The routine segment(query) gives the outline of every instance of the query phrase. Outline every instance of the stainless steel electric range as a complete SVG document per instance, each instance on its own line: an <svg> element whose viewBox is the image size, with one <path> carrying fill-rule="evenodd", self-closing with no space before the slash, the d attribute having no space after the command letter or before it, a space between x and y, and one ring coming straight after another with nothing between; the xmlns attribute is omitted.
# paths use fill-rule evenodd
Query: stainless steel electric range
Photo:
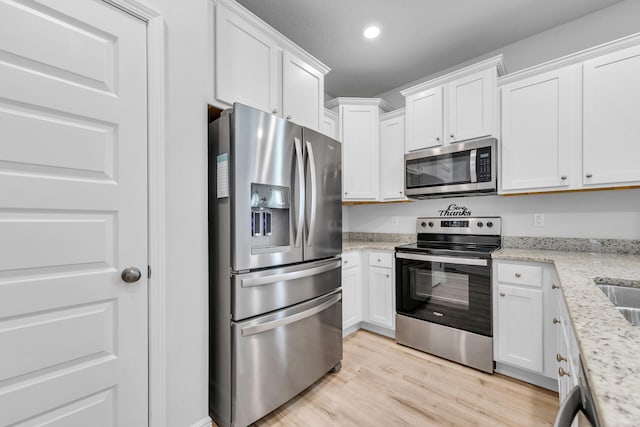
<svg viewBox="0 0 640 427"><path fill-rule="evenodd" d="M396 247L396 341L400 344L418 349L489 373L493 371L491 268L491 253L500 248L501 238L501 217L458 217L452 218L426 217L417 219L417 242Z"/></svg>

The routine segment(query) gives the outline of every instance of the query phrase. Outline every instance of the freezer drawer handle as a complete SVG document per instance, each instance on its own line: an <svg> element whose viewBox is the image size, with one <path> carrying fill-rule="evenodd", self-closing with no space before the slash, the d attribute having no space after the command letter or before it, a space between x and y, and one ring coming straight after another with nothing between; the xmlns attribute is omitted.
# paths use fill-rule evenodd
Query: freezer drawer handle
<svg viewBox="0 0 640 427"><path fill-rule="evenodd" d="M438 256L422 255L407 253L396 253L396 258L423 261L427 261L445 263L466 265L487 266L488 264L486 259L467 258L455 257Z"/></svg>
<svg viewBox="0 0 640 427"><path fill-rule="evenodd" d="M281 326L287 325L304 319L314 315L333 305L341 300L341 295L339 292L330 299L319 305L311 308L300 313L290 316L258 325L244 328L241 329L241 336L248 336L257 334L271 330Z"/></svg>
<svg viewBox="0 0 640 427"><path fill-rule="evenodd" d="M327 264L307 269L285 273L266 276L241 279L241 287L251 287L275 283L280 281L284 281L297 279L312 276L333 270L341 267L341 260L337 260Z"/></svg>

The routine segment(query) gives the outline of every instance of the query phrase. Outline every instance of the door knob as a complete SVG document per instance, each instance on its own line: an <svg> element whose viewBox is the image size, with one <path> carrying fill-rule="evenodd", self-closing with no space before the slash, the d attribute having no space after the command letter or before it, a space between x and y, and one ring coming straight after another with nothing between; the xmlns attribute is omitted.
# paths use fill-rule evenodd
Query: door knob
<svg viewBox="0 0 640 427"><path fill-rule="evenodd" d="M138 268L134 267L129 267L127 268L126 268L122 271L121 276L122 280L127 283L132 283L136 282L140 279L142 275L140 270Z"/></svg>

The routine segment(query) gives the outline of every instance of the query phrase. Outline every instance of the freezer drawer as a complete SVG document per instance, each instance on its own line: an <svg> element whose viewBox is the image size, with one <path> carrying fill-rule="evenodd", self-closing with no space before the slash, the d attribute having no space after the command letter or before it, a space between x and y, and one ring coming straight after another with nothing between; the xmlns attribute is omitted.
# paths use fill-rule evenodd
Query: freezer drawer
<svg viewBox="0 0 640 427"><path fill-rule="evenodd" d="M237 427L249 425L289 400L308 387L334 367L342 359L342 313L341 290L333 293L256 319L232 324L232 378L235 385L232 389L232 425Z"/></svg>
<svg viewBox="0 0 640 427"><path fill-rule="evenodd" d="M233 275L232 280L232 319L238 321L296 304L331 292L341 287L341 261L337 258L333 259L276 268L243 274Z"/></svg>

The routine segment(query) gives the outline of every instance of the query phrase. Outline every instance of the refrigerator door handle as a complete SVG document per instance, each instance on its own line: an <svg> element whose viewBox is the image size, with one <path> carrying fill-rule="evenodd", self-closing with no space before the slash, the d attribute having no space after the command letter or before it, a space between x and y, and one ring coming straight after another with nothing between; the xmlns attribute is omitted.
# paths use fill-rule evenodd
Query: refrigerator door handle
<svg viewBox="0 0 640 427"><path fill-rule="evenodd" d="M298 216L297 220L294 247L300 247L301 243L305 208L305 183L303 153L302 147L300 139L294 137L294 144L298 173L300 192L300 197L298 209Z"/></svg>
<svg viewBox="0 0 640 427"><path fill-rule="evenodd" d="M337 260L330 263L302 270L278 274L241 279L241 287L244 288L276 283L282 281L293 280L316 275L337 269L341 266L341 260Z"/></svg>
<svg viewBox="0 0 640 427"><path fill-rule="evenodd" d="M241 329L241 336L248 336L261 333L305 319L318 313L335 304L341 300L341 294L338 290L338 293L334 294L330 299L320 304L302 312L279 319L263 323L258 325L245 327Z"/></svg>
<svg viewBox="0 0 640 427"><path fill-rule="evenodd" d="M311 190L310 224L309 222L306 245L311 247L315 229L317 210L317 182L315 162L312 145L309 141L306 141L307 154L308 154L307 158L309 166L311 183L310 182Z"/></svg>

